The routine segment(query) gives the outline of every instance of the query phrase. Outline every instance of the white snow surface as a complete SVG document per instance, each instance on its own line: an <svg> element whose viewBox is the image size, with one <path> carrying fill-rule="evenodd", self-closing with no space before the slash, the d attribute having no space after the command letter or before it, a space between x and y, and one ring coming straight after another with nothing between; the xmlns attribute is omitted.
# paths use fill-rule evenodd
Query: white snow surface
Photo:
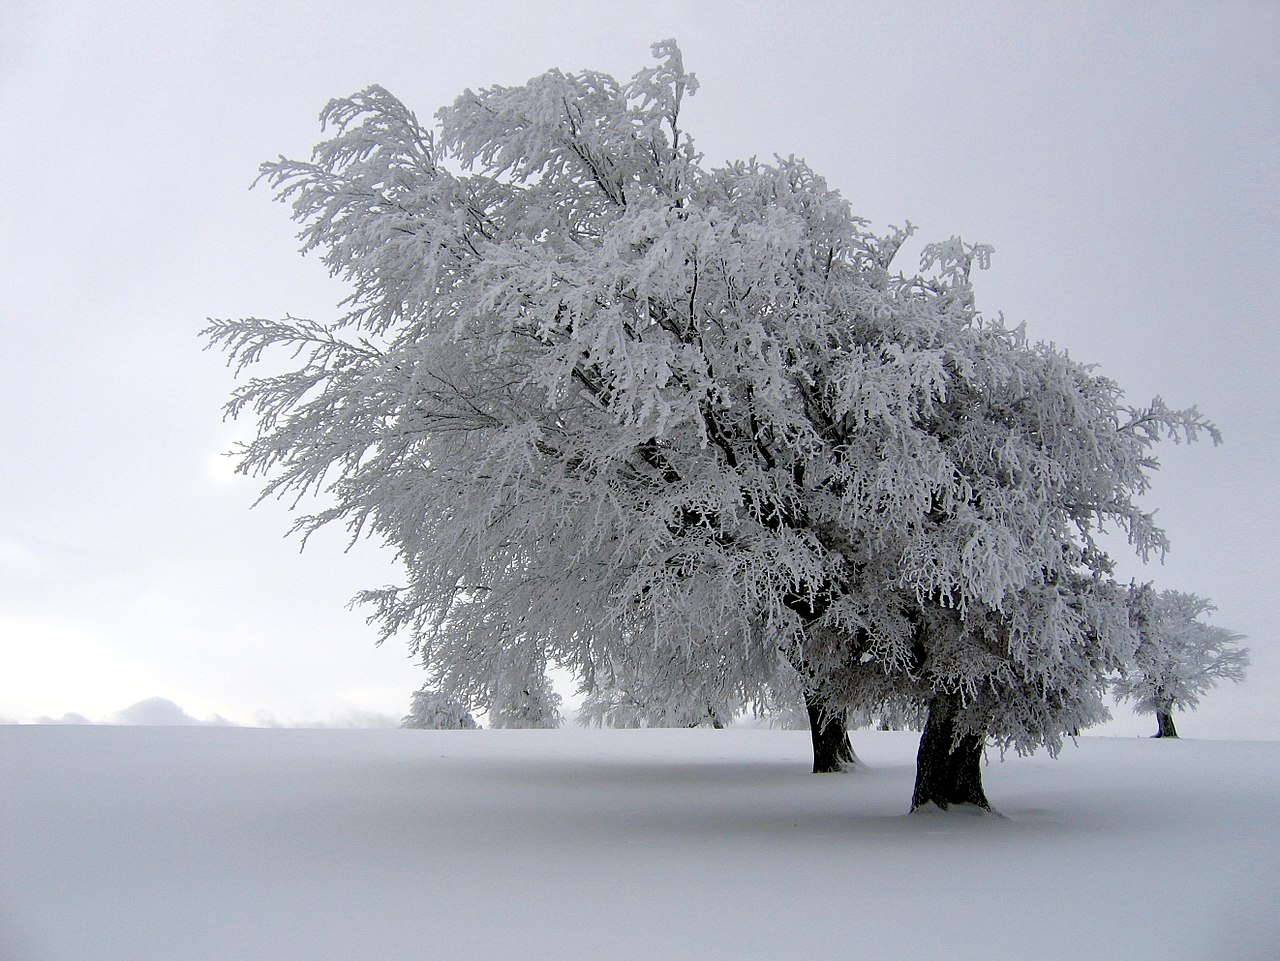
<svg viewBox="0 0 1280 961"><path fill-rule="evenodd" d="M751 961L837 959L1268 959L1280 956L1279 743L1083 738L1059 757L993 758L984 770L988 795L1003 817L954 813L907 814L917 737L905 732L858 732L853 741L865 766L850 775L810 775L806 733L768 730L638 730L464 731L0 726L0 957L5 961L389 961L445 959L679 959Z"/></svg>

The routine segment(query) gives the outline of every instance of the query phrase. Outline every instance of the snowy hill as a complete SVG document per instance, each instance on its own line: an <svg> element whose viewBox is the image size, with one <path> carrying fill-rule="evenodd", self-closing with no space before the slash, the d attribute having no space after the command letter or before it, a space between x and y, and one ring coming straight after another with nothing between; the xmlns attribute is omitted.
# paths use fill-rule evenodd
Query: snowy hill
<svg viewBox="0 0 1280 961"><path fill-rule="evenodd" d="M854 736L865 770L847 776L807 774L807 734L781 731L372 731L13 726L0 728L0 958L7 961L389 961L433 959L916 959L1258 959L1276 957L1280 928L1274 904L1280 873L1280 743L1083 739L1056 761L1041 756L993 761L984 769L989 797L1004 816L908 815L915 737L866 731Z"/></svg>

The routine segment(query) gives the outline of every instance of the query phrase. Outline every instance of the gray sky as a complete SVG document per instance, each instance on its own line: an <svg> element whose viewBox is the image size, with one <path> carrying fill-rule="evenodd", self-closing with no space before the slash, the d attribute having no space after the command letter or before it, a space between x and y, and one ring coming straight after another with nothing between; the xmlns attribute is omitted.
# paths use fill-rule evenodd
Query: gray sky
<svg viewBox="0 0 1280 961"><path fill-rule="evenodd" d="M6 346L0 364L0 719L25 721L72 712L103 719L142 699L165 697L198 718L216 714L236 722L351 723L403 713L421 672L396 641L375 649L373 631L344 606L355 590L395 579L390 563L369 546L344 555L341 537L317 538L300 556L283 504L249 509L255 489L217 456L236 436L219 411L233 383L219 356L201 353L197 333L209 316L331 316L342 291L315 260L299 258L287 210L249 186L262 159L304 155L320 136L315 117L327 100L379 82L426 118L466 87L519 83L550 67L602 69L622 78L649 64L649 43L674 35L703 87L686 108L686 125L709 162L788 153L804 157L878 227L911 219L921 242L957 235L996 246L992 269L977 277L979 304L1097 364L1139 403L1158 393L1178 407L1195 403L1224 429L1225 445L1167 449L1152 498L1175 546L1163 568L1127 562L1123 573L1214 598L1219 623L1249 635L1255 664L1245 685L1216 691L1180 726L1188 736L1280 738L1275 620L1280 346L1275 313L1280 145L1280 6L1273 2L984 4L902 3L687 3L185 2L10 0L0 8L0 318ZM1110 733L1146 733L1152 724L1121 709Z"/></svg>

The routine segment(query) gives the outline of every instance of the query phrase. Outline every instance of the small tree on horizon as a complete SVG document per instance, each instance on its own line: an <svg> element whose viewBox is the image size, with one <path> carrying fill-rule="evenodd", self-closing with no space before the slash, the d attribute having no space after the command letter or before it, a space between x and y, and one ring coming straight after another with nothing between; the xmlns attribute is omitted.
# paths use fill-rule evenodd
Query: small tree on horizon
<svg viewBox="0 0 1280 961"><path fill-rule="evenodd" d="M1243 681L1249 662L1248 649L1238 645L1244 636L1220 626L1208 624L1202 618L1217 609L1209 600L1194 594L1171 590L1157 593L1149 583L1132 588L1130 601L1139 642L1131 662L1122 669L1113 689L1119 699L1133 701L1136 712L1154 714L1157 720L1156 738L1178 738L1173 718L1174 710L1190 711L1198 705L1200 697L1222 680Z"/></svg>
<svg viewBox="0 0 1280 961"><path fill-rule="evenodd" d="M497 729L551 729L559 727L563 720L560 712L561 696L554 691L549 679L544 676L520 679L515 676L503 676L495 686L493 698L489 705L487 715L490 728Z"/></svg>
<svg viewBox="0 0 1280 961"><path fill-rule="evenodd" d="M685 659L673 653L657 652L637 643L630 649L604 658L596 665L590 691L583 700L576 721L583 726L634 728L647 727L689 727L708 726L721 729L746 707L742 692L726 688L720 681L731 674L727 665L721 670L700 661L694 670Z"/></svg>
<svg viewBox="0 0 1280 961"><path fill-rule="evenodd" d="M488 727L498 729L550 729L559 727L563 720L560 710L562 698L555 690L548 675L545 654L538 646L513 636L509 626L504 626L491 673L486 676L468 678L460 673L451 673L442 665L435 672L437 676L454 678L450 689L468 691L472 702L487 704Z"/></svg>
<svg viewBox="0 0 1280 961"><path fill-rule="evenodd" d="M477 730L477 723L464 703L440 690L425 686L412 693L410 712L402 718L401 727L408 729L441 730Z"/></svg>

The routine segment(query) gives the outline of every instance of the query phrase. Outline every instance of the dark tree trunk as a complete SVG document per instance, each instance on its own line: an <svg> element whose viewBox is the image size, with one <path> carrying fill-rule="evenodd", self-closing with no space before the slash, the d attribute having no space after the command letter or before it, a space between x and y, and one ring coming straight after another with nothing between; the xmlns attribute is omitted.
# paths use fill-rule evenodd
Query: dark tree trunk
<svg viewBox="0 0 1280 961"><path fill-rule="evenodd" d="M1179 736L1175 727L1171 711L1157 711L1156 715L1158 723L1158 732L1152 737L1161 738L1178 738Z"/></svg>
<svg viewBox="0 0 1280 961"><path fill-rule="evenodd" d="M983 789L981 775L981 763L984 740L979 734L967 734L956 740L955 718L959 708L958 696L938 693L930 702L927 719L918 750L915 787L911 807L912 811L931 803L944 810L955 804L971 804L990 811L990 806Z"/></svg>
<svg viewBox="0 0 1280 961"><path fill-rule="evenodd" d="M823 702L816 695L806 694L805 701L810 727L813 751L813 773L839 773L855 767L858 762L849 738L847 726L847 711L841 710L832 712L825 709Z"/></svg>

